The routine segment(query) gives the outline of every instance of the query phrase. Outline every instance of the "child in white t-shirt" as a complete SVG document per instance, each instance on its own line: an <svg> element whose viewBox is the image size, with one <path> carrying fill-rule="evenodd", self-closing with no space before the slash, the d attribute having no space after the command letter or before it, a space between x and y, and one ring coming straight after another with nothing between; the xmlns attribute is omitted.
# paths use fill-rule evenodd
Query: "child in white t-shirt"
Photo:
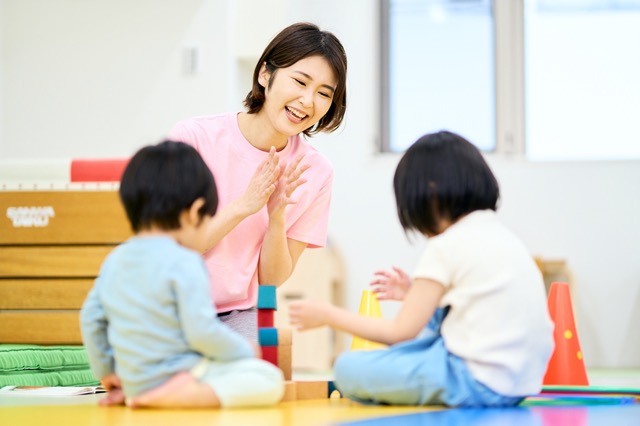
<svg viewBox="0 0 640 426"><path fill-rule="evenodd" d="M404 300L401 309L394 319L364 317L329 304L306 301L292 302L289 306L291 323L302 330L327 325L369 340L391 345L388 349L345 353L338 358L334 367L336 385L345 397L361 402L379 404L440 405L464 407L517 405L527 395L538 393L553 347L553 326L548 312L542 275L522 242L498 220L496 213L499 191L498 183L478 149L459 135L443 131L424 136L408 149L399 163L394 178L394 185L398 215L404 230L416 230L428 238L427 247L414 271L412 280L400 269L378 272L372 284L380 299Z"/></svg>

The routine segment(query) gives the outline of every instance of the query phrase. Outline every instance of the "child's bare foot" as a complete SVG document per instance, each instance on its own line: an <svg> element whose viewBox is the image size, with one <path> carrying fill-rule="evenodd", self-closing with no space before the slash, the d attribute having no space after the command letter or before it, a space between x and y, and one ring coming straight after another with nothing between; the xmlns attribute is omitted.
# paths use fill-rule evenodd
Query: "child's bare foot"
<svg viewBox="0 0 640 426"><path fill-rule="evenodd" d="M125 403L125 396L121 388L114 388L108 392L105 398L102 399L97 403L101 406L108 406L121 405Z"/></svg>
<svg viewBox="0 0 640 426"><path fill-rule="evenodd" d="M133 408L144 407L168 407L172 408L219 407L220 402L217 396L212 389L208 385L200 383L190 374L186 372L182 372L177 374L165 383L149 391L127 401L127 405Z"/></svg>

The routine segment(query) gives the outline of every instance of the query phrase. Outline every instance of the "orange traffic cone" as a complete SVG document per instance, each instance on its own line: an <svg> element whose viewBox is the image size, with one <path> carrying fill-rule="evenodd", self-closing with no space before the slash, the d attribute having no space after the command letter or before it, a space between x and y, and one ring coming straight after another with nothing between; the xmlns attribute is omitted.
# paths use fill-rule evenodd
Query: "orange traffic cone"
<svg viewBox="0 0 640 426"><path fill-rule="evenodd" d="M570 292L568 283L562 282L552 282L548 298L548 306L551 317L555 325L554 336L555 348L550 360L543 381L544 385L588 386L588 380L573 314Z"/></svg>
<svg viewBox="0 0 640 426"><path fill-rule="evenodd" d="M358 313L361 315L369 317L381 318L382 316L380 304L375 294L370 290L364 290L362 294L361 300ZM356 336L353 336L351 347L351 350L368 350L381 349L386 347L386 345L379 343L366 340Z"/></svg>

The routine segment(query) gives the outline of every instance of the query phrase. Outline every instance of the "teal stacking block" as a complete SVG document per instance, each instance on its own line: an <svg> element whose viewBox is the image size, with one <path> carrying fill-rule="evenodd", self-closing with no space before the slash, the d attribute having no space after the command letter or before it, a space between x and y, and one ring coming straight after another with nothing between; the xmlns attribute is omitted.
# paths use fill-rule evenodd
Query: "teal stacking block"
<svg viewBox="0 0 640 426"><path fill-rule="evenodd" d="M270 309L277 310L276 293L276 286L272 285L260 285L258 288L258 294L257 309Z"/></svg>
<svg viewBox="0 0 640 426"><path fill-rule="evenodd" d="M258 329L258 338L260 347L267 346L278 346L278 332L276 328L270 327L264 327Z"/></svg>

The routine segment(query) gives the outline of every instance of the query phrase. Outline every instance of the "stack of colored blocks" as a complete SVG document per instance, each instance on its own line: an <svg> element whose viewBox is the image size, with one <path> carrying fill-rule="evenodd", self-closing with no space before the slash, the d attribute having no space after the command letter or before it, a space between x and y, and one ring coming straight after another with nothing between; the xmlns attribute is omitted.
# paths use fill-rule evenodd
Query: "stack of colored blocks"
<svg viewBox="0 0 640 426"><path fill-rule="evenodd" d="M285 380L291 380L292 368L291 370L292 362L291 356L292 350L292 334L290 329L278 329L274 327L274 322L275 312L277 308L276 293L276 287L272 285L260 285L258 293L258 300L257 304L258 318L258 338L262 353L262 358L267 361L279 367L283 372Z"/></svg>
<svg viewBox="0 0 640 426"><path fill-rule="evenodd" d="M272 285L260 285L258 293L257 309L258 315L258 339L263 359L277 366L282 370L285 380L285 394L282 400L284 401L327 398L335 388L332 382L322 381L301 381L297 382L292 380L292 333L290 329L275 328L275 312L277 308L276 287Z"/></svg>

